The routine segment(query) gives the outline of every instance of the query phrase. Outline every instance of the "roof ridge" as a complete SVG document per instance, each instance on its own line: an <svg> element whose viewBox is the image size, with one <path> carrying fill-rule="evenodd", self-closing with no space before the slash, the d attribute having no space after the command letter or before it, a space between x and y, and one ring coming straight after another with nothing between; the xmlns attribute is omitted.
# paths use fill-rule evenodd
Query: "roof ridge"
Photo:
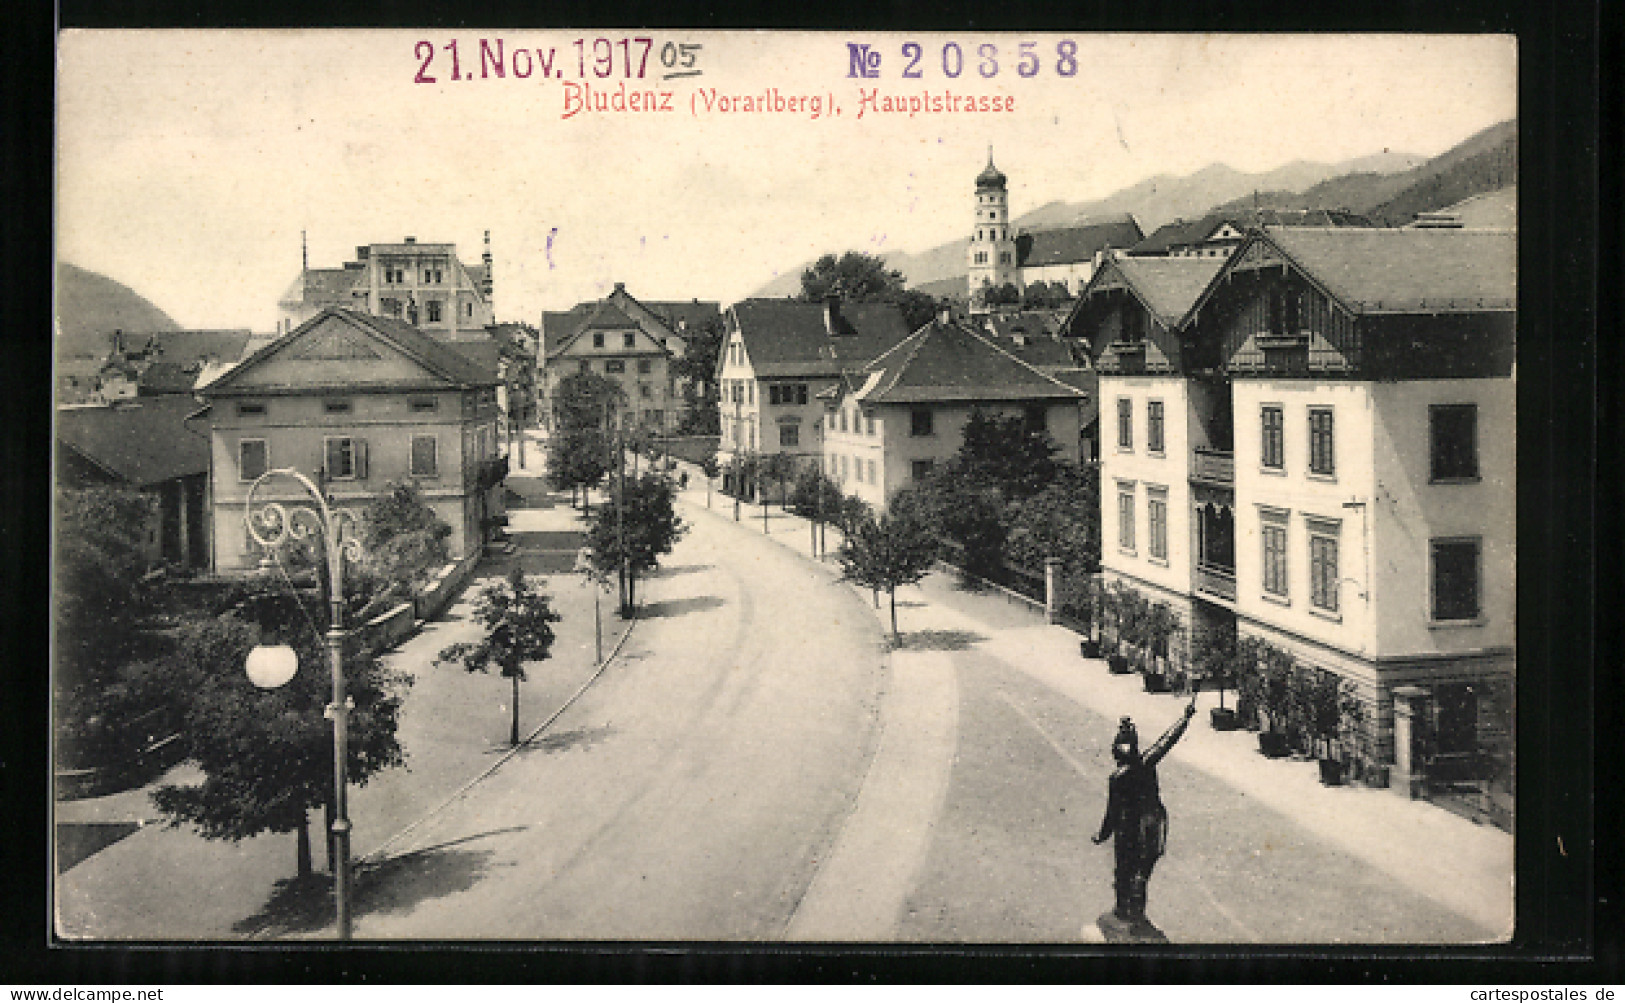
<svg viewBox="0 0 1625 1003"><path fill-rule="evenodd" d="M1011 361L1028 370L1042 379L1055 384L1081 397L1087 397L1087 395L1045 373L1011 353L974 330L966 327L959 328L1001 354Z"/></svg>

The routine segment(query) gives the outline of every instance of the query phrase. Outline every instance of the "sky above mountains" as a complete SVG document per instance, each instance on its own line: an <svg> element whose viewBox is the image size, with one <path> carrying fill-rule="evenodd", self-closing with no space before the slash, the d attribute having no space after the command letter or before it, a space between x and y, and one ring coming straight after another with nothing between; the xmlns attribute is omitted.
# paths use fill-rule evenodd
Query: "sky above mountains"
<svg viewBox="0 0 1625 1003"><path fill-rule="evenodd" d="M1012 216L1052 202L1093 200L1156 174L1185 175L1217 162L1252 173L1303 160L1331 163L1391 151L1430 157L1516 112L1516 43L1502 36L1192 36L653 32L640 80L641 32L519 31L63 32L59 46L58 256L128 284L186 327L274 327L277 299L299 274L302 231L307 231L311 266L338 267L360 244L400 240L456 241L465 261L478 261L483 230L492 230L498 319L536 322L541 311L604 295L619 280L641 298L734 300L826 250L920 251L970 231L972 186L991 146L1009 180ZM568 110L591 91L613 103L623 85L672 111ZM931 112L934 98L1013 98L1013 112ZM850 42L880 56L875 78L854 77ZM922 100L914 114L876 110L883 97ZM496 40L502 40L504 76L494 74ZM786 111L744 111L762 98ZM553 77L536 68L551 50Z"/></svg>

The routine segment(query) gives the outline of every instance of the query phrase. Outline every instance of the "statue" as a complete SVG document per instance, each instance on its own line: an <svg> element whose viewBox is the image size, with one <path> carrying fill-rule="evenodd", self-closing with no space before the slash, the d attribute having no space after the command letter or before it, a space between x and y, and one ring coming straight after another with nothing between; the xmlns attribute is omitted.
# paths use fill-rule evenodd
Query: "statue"
<svg viewBox="0 0 1625 1003"><path fill-rule="evenodd" d="M1137 732L1130 718L1123 716L1111 750L1118 765L1110 778L1107 809L1098 834L1091 837L1096 846L1115 836L1114 911L1101 918L1103 923L1114 917L1134 935L1157 935L1145 915L1148 882L1154 866L1165 850L1168 828L1168 814L1160 798L1156 766L1183 735L1195 710L1195 692L1180 718L1142 755L1139 750Z"/></svg>

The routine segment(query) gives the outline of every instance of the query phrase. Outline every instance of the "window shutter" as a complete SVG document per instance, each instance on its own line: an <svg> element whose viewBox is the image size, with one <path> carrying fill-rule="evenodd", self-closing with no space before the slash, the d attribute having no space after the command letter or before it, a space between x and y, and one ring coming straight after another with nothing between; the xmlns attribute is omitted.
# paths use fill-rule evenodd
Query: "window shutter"
<svg viewBox="0 0 1625 1003"><path fill-rule="evenodd" d="M363 439L353 439L355 477L364 481L368 476L368 456L367 441Z"/></svg>

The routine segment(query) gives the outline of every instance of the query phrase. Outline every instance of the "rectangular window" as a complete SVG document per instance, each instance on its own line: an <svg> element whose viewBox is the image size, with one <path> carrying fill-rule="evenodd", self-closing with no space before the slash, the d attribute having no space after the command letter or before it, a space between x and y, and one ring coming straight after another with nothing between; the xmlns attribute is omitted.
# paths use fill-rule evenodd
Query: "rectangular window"
<svg viewBox="0 0 1625 1003"><path fill-rule="evenodd" d="M356 479L356 457L355 440L347 437L325 438L325 474L328 479Z"/></svg>
<svg viewBox="0 0 1625 1003"><path fill-rule="evenodd" d="M809 390L807 384L795 384L795 404L799 406L804 406L808 404L809 398Z"/></svg>
<svg viewBox="0 0 1625 1003"><path fill-rule="evenodd" d="M1478 454L1476 439L1477 407L1474 403L1453 405L1434 405L1429 408L1431 468L1431 479L1435 481L1475 480L1479 477Z"/></svg>
<svg viewBox="0 0 1625 1003"><path fill-rule="evenodd" d="M799 425L786 423L779 425L779 444L781 448L793 448L799 446Z"/></svg>
<svg viewBox="0 0 1625 1003"><path fill-rule="evenodd" d="M266 406L262 403L238 403L236 406L236 413L239 417L256 416L264 416L266 413Z"/></svg>
<svg viewBox="0 0 1625 1003"><path fill-rule="evenodd" d="M1262 440L1261 445L1262 467L1280 470L1284 465L1284 416L1282 407L1275 405L1261 407Z"/></svg>
<svg viewBox="0 0 1625 1003"><path fill-rule="evenodd" d="M873 459L865 461L867 465L868 479L869 483L873 485L877 483L876 470L876 465Z"/></svg>
<svg viewBox="0 0 1625 1003"><path fill-rule="evenodd" d="M860 483L864 481L864 463L862 458L853 457L853 476Z"/></svg>
<svg viewBox="0 0 1625 1003"><path fill-rule="evenodd" d="M1335 473L1335 462L1333 446L1333 414L1330 408L1310 408L1309 413L1310 451L1309 469L1312 474L1331 475Z"/></svg>
<svg viewBox="0 0 1625 1003"><path fill-rule="evenodd" d="M1338 535L1334 524L1310 523L1309 530L1311 591L1311 604L1316 608L1330 612L1337 612L1339 608Z"/></svg>
<svg viewBox="0 0 1625 1003"><path fill-rule="evenodd" d="M1133 486L1118 486L1118 512L1119 546L1121 550L1133 552L1135 546L1135 511Z"/></svg>
<svg viewBox="0 0 1625 1003"><path fill-rule="evenodd" d="M1149 556L1156 559L1166 560L1168 556L1167 547L1167 492L1163 491L1148 491Z"/></svg>
<svg viewBox="0 0 1625 1003"><path fill-rule="evenodd" d="M746 403L750 406L755 406L755 395L754 391L755 381L745 381L746 391Z"/></svg>
<svg viewBox="0 0 1625 1003"><path fill-rule="evenodd" d="M350 401L344 400L328 400L324 402L324 412L328 414L348 414L352 412L352 406Z"/></svg>
<svg viewBox="0 0 1625 1003"><path fill-rule="evenodd" d="M651 374L653 369L652 360L648 359L641 359L637 361L637 372L640 374Z"/></svg>
<svg viewBox="0 0 1625 1003"><path fill-rule="evenodd" d="M419 413L430 413L438 411L438 399L433 397L416 397L410 399L409 407L412 412Z"/></svg>
<svg viewBox="0 0 1625 1003"><path fill-rule="evenodd" d="M441 321L442 317L442 305L440 301L434 300L430 300L426 302L427 319L429 323L437 323Z"/></svg>
<svg viewBox="0 0 1625 1003"><path fill-rule="evenodd" d="M1266 516L1261 528L1263 565L1262 570L1263 589L1268 594L1283 598L1288 597L1287 528L1284 521L1274 521L1273 517Z"/></svg>
<svg viewBox="0 0 1625 1003"><path fill-rule="evenodd" d="M933 435L933 412L929 409L913 409L911 413L911 435L917 437Z"/></svg>
<svg viewBox="0 0 1625 1003"><path fill-rule="evenodd" d="M640 397L643 399L648 399L652 398L652 388L647 384L639 384Z"/></svg>
<svg viewBox="0 0 1625 1003"><path fill-rule="evenodd" d="M605 361L605 373L618 374L625 372L625 361L621 359L611 359Z"/></svg>
<svg viewBox="0 0 1625 1003"><path fill-rule="evenodd" d="M1162 401L1148 401L1148 412L1147 447L1149 452L1161 454L1164 450L1164 407Z"/></svg>
<svg viewBox="0 0 1625 1003"><path fill-rule="evenodd" d="M263 475L268 468L268 445L265 439L240 439L239 444L239 480L244 481L252 481Z"/></svg>
<svg viewBox="0 0 1625 1003"><path fill-rule="evenodd" d="M843 482L848 479L848 458L845 454L841 454L838 461L839 465L839 479Z"/></svg>
<svg viewBox="0 0 1625 1003"><path fill-rule="evenodd" d="M1436 621L1476 620L1480 614L1480 540L1473 539L1438 539L1431 541L1432 619Z"/></svg>
<svg viewBox="0 0 1625 1003"><path fill-rule="evenodd" d="M1128 398L1118 398L1117 439L1117 445L1120 450L1132 450L1133 446L1132 419L1132 400Z"/></svg>
<svg viewBox="0 0 1625 1003"><path fill-rule="evenodd" d="M432 435L414 435L411 440L410 471L411 476L431 478L438 476L437 450L437 438Z"/></svg>
<svg viewBox="0 0 1625 1003"><path fill-rule="evenodd" d="M600 349L605 347L605 335L601 332L595 332L592 336L592 346L596 349Z"/></svg>
<svg viewBox="0 0 1625 1003"><path fill-rule="evenodd" d="M875 426L875 420L873 414L865 414L865 434L869 436L874 436L876 431Z"/></svg>
<svg viewBox="0 0 1625 1003"><path fill-rule="evenodd" d="M589 360L582 359L579 363L579 371L584 374L591 371L591 364Z"/></svg>
<svg viewBox="0 0 1625 1003"><path fill-rule="evenodd" d="M928 460L915 460L911 462L911 476L913 480L917 482L925 480L930 476L934 466L934 461Z"/></svg>

